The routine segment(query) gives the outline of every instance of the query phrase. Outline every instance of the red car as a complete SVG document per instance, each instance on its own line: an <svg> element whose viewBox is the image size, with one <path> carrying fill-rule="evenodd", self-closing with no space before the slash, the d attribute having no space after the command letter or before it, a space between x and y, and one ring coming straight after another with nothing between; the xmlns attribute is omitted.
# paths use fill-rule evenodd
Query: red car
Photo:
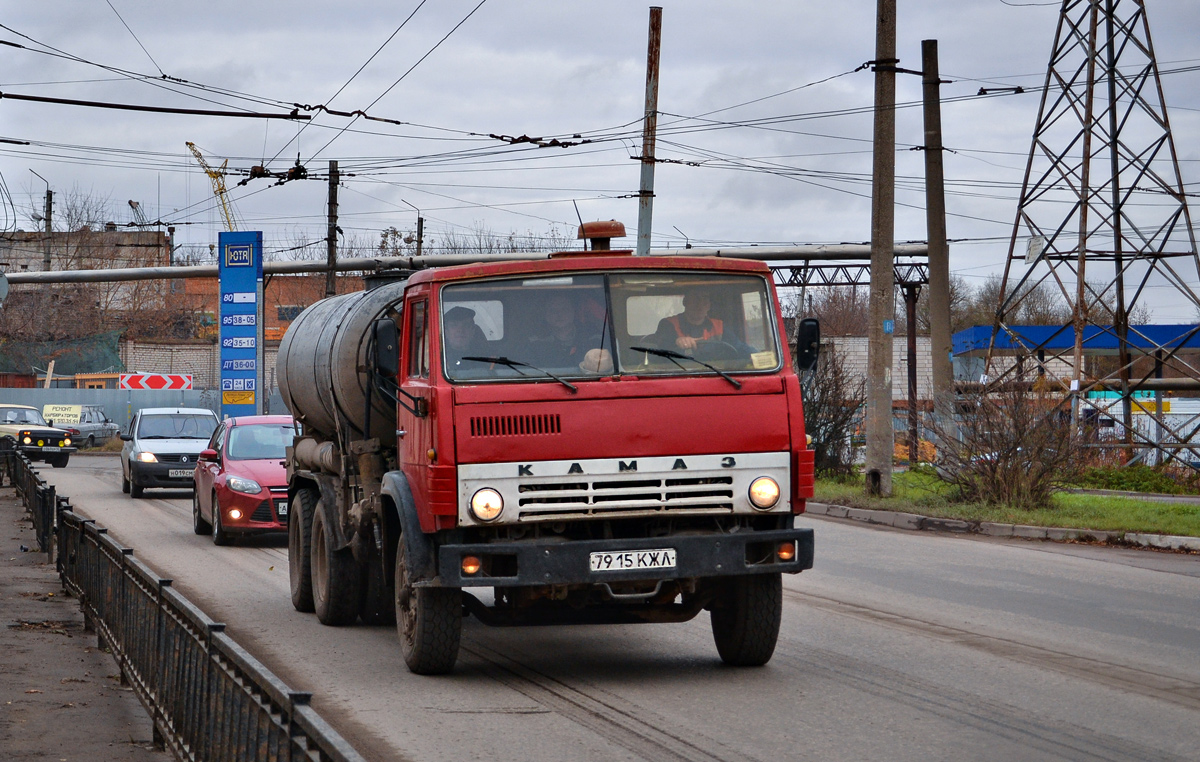
<svg viewBox="0 0 1200 762"><path fill-rule="evenodd" d="M195 533L201 535L211 533L215 545L228 545L233 535L287 531L288 509L285 448L291 444L296 431L291 416L244 416L223 420L216 429L206 449L200 453L194 474L193 521Z"/></svg>

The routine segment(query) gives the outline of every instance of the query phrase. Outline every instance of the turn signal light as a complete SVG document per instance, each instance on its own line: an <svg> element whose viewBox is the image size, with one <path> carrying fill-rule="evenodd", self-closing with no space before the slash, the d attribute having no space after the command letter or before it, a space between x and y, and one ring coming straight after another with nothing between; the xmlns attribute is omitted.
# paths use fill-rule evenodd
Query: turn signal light
<svg viewBox="0 0 1200 762"><path fill-rule="evenodd" d="M786 562L794 560L796 553L795 543L791 542L782 542L777 547L777 557L782 561Z"/></svg>
<svg viewBox="0 0 1200 762"><path fill-rule="evenodd" d="M467 576L475 575L480 571L482 566L480 558L475 556L464 556L462 560L461 566L463 574Z"/></svg>

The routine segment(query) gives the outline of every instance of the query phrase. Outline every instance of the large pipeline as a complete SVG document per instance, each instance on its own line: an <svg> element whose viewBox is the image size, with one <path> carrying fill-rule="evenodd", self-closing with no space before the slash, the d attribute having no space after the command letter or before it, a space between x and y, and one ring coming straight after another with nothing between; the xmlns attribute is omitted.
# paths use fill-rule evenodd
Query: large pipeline
<svg viewBox="0 0 1200 762"><path fill-rule="evenodd" d="M396 405L377 390L371 393L370 432L363 432L367 409L368 369L370 365L368 350L373 324L390 310L400 311L405 283L389 282L375 289L326 298L308 307L292 322L280 345L276 368L279 387L286 406L307 431L319 433L323 439L337 441L337 429L348 430L352 439L378 438L384 447L395 445Z"/></svg>

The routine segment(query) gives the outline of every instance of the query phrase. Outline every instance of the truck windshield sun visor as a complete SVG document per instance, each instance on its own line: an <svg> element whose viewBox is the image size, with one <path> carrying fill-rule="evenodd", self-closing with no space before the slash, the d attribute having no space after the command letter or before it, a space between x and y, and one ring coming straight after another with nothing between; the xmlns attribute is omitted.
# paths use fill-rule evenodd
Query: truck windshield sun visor
<svg viewBox="0 0 1200 762"><path fill-rule="evenodd" d="M500 277L448 284L442 288L440 302L441 352L446 378L454 382L529 381L536 377L522 369L533 369L572 387L568 380L627 375L643 377L693 375L705 368L741 388L732 374L776 373L782 368L782 350L768 280L760 274L687 270L621 270L604 273L587 272L539 277Z"/></svg>

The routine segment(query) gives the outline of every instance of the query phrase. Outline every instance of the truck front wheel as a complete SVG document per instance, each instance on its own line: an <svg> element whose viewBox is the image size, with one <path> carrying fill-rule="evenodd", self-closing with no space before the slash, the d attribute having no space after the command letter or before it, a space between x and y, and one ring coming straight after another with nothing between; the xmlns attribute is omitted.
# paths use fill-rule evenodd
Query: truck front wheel
<svg viewBox="0 0 1200 762"><path fill-rule="evenodd" d="M325 625L340 626L354 623L358 616L360 593L360 570L350 549L333 550L329 542L327 507L323 501L318 501L311 525L310 556L313 601L318 620Z"/></svg>
<svg viewBox="0 0 1200 762"><path fill-rule="evenodd" d="M297 611L309 613L314 611L311 569L311 541L313 517L319 497L317 490L309 488L302 488L297 491L294 503L291 507L288 525L288 540L289 576L291 599L294 607Z"/></svg>
<svg viewBox="0 0 1200 762"><path fill-rule="evenodd" d="M711 610L711 625L719 655L725 663L735 666L761 666L769 661L777 644L782 612L782 574L775 573L733 577L722 581Z"/></svg>
<svg viewBox="0 0 1200 762"><path fill-rule="evenodd" d="M462 629L462 592L456 588L414 587L409 578L403 536L397 548L395 568L395 604L397 629L407 667L413 673L425 675L443 674L451 671L457 659Z"/></svg>

